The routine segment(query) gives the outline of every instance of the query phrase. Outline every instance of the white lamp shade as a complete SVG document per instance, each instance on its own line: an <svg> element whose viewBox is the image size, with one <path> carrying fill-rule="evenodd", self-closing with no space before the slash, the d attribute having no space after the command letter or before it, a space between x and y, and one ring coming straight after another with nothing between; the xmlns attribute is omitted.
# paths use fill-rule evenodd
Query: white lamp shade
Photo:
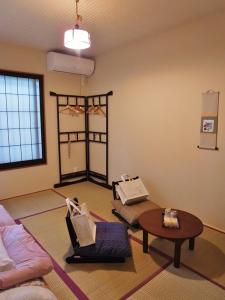
<svg viewBox="0 0 225 300"><path fill-rule="evenodd" d="M79 29L69 29L71 30L67 30L64 35L64 46L71 49L84 49L89 48L91 43L90 40L90 35L87 31Z"/></svg>

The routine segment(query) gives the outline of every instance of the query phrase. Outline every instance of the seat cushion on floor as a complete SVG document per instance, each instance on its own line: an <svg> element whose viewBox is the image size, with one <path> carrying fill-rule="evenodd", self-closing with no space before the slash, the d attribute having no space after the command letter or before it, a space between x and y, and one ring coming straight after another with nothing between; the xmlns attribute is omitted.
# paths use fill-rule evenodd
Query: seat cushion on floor
<svg viewBox="0 0 225 300"><path fill-rule="evenodd" d="M96 244L84 247L77 247L74 249L76 255L86 257L131 257L131 251L127 229L125 225L117 222L96 222Z"/></svg>
<svg viewBox="0 0 225 300"><path fill-rule="evenodd" d="M0 234L5 247L7 251L8 255L13 261L15 265L13 269L6 271L0 273L0 289L7 288L19 283L39 277L46 274L52 270L53 266L50 258L48 254L43 250L41 248L30 234L26 232L22 225L12 225L8 226L0 227Z"/></svg>
<svg viewBox="0 0 225 300"><path fill-rule="evenodd" d="M138 220L141 214L146 211L154 209L159 208L159 206L150 200L146 200L138 203L135 203L131 205L123 205L121 201L119 200L112 200L111 202L113 207L129 224L133 225L138 223Z"/></svg>

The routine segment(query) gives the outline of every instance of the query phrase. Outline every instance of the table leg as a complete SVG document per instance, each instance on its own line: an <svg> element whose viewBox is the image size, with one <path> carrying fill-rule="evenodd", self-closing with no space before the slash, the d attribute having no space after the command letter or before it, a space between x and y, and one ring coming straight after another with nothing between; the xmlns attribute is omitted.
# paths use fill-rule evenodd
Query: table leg
<svg viewBox="0 0 225 300"><path fill-rule="evenodd" d="M195 240L195 238L190 238L189 241L189 248L190 250L194 250Z"/></svg>
<svg viewBox="0 0 225 300"><path fill-rule="evenodd" d="M180 264L181 248L181 244L183 244L179 241L175 241L175 246L174 261L174 267L179 268Z"/></svg>
<svg viewBox="0 0 225 300"><path fill-rule="evenodd" d="M144 253L148 253L148 232L147 231L143 229L143 251Z"/></svg>

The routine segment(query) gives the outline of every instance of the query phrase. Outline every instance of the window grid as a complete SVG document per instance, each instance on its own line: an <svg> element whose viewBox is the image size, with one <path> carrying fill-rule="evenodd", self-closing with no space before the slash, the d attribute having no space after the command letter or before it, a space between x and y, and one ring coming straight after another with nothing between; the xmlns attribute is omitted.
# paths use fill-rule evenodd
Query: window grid
<svg viewBox="0 0 225 300"><path fill-rule="evenodd" d="M18 93L11 93L7 92L8 95L21 96L26 96L30 94ZM34 94L32 93L29 95L34 96L40 96L38 94ZM0 95L4 95L7 93L4 93L0 92ZM18 87L18 84L17 85Z"/></svg>
<svg viewBox="0 0 225 300"><path fill-rule="evenodd" d="M31 114L29 114L30 122L30 138L31 144L30 148L31 146L31 150L32 160L34 157L32 143L32 138L31 123ZM29 109L31 112L31 106L30 93L29 96ZM29 86L29 79L28 81L28 88ZM29 89L30 91L30 88Z"/></svg>
<svg viewBox="0 0 225 300"><path fill-rule="evenodd" d="M22 155L21 140L21 133L19 129L19 133L20 145L20 160L22 160ZM17 96L18 110L19 110L19 103L18 88L18 77L17 80ZM18 115L19 127L20 129L20 120L19 113L18 111ZM10 159L11 161L11 157L10 155Z"/></svg>
<svg viewBox="0 0 225 300"><path fill-rule="evenodd" d="M0 167L1 169L13 167L39 163L43 163L46 161L45 157L43 112L41 109L42 107L41 96L43 96L42 86L42 82L40 82L40 75L28 76L31 74L22 74L21 77L19 73L3 72L0 71L1 81L1 91L0 95L4 95L4 97L0 99L2 102L0 113L4 113L6 121L4 126L4 120L1 125L0 132L1 136L0 143L0 149L6 149L0 152L2 157L5 153L5 157L0 158ZM28 93L19 93L19 79L20 81L20 89ZM21 105L21 96L26 96L28 99L23 100ZM13 89L14 93L10 93L9 89ZM12 99L10 95L17 96ZM33 101L31 106L31 96Z"/></svg>
<svg viewBox="0 0 225 300"><path fill-rule="evenodd" d="M10 145L9 132L8 128L9 128L8 116L8 112L6 113L7 125L7 131L8 141L8 145ZM6 87L6 80L4 75L4 88L5 92L6 106L6 111L7 109L8 104L7 100ZM8 149L9 154L9 158L11 157L10 154L10 146Z"/></svg>

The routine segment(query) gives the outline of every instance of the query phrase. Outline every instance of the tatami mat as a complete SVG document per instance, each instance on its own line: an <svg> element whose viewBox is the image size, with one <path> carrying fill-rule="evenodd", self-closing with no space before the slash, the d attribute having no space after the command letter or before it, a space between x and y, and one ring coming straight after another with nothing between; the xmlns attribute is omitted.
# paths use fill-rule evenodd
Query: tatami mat
<svg viewBox="0 0 225 300"><path fill-rule="evenodd" d="M73 293L67 286L64 282L58 275L53 269L53 271L43 277L48 285L49 288L54 294L57 298L57 300L74 300L78 299Z"/></svg>
<svg viewBox="0 0 225 300"><path fill-rule="evenodd" d="M35 193L25 195L0 201L0 204L3 205L13 218L16 219L20 218L45 211L54 208L64 205L65 205L65 203L64 199L51 190L45 190L47 191L43 191Z"/></svg>
<svg viewBox="0 0 225 300"><path fill-rule="evenodd" d="M200 236L195 239L195 247L193 251L189 250L188 240L182 245L181 258L181 262L187 266L200 273L217 283L223 285L225 288L225 234L219 232L206 227L204 227L204 231ZM156 238L149 234L149 245L173 257L174 253L174 243L171 242L164 239Z"/></svg>
<svg viewBox="0 0 225 300"><path fill-rule="evenodd" d="M51 211L24 219L22 222L26 227L37 239L41 244L63 269L69 276L90 299L97 299L101 298L114 300L118 299L135 287L139 285L153 274L162 268L169 261L156 253L152 255L142 253L142 245L131 239L132 253L132 257L128 259L125 263L117 264L78 264L67 265L65 262L65 256L68 255L68 250L70 247L70 242L65 222L66 208L60 208L55 210Z"/></svg>
<svg viewBox="0 0 225 300"><path fill-rule="evenodd" d="M158 254L152 250L156 249L172 257L174 252L174 243L149 235L150 250L148 255L143 253L141 244L142 236L142 230L129 232L141 242L131 241L133 256L124 264L75 264L69 265L65 263L65 257L72 253L70 242L65 220L66 210L64 197L78 198L81 203L85 201L91 211L107 221L119 221L111 212L112 191L88 182L78 184L59 188L54 191L49 190L28 195L0 201L15 219L20 218L22 222L54 259L58 267L44 278L59 300L70 300L79 298L79 293L83 296L79 299L95 299L99 298L116 300L120 299L143 299L162 300L166 299L177 300L195 299L214 300L225 299L224 290L220 287L225 287L225 235L209 228L205 227L202 235L197 238L194 251L189 251L187 243L183 243L181 257L181 268L175 269L172 264L164 270L168 263L168 259Z"/></svg>
<svg viewBox="0 0 225 300"><path fill-rule="evenodd" d="M196 238L194 251L190 251L188 248L188 240L182 245L181 258L181 262L219 284L223 285L225 288L225 234L219 232L204 226L204 231L200 236ZM118 220L111 212L112 207L110 202L112 198L112 191L104 189L94 184L85 182L81 184L64 187L57 190L65 196L74 197L78 197L83 202L87 202L89 208L97 213L108 221ZM174 256L174 243L171 242L164 239L157 238L149 234L149 245L172 257ZM142 240L142 230L129 232L133 235L141 240ZM150 256L152 251L150 249Z"/></svg>
<svg viewBox="0 0 225 300"><path fill-rule="evenodd" d="M135 293L128 298L130 300L188 300L192 299L195 300L220 300L225 299L225 291L217 287L217 286L194 273L184 267L177 269L172 266L170 266L163 271Z"/></svg>
<svg viewBox="0 0 225 300"><path fill-rule="evenodd" d="M60 193L66 197L74 198L74 197L78 198L79 202L81 203L86 202L88 206L89 209L94 212L108 221L118 221L118 219L111 213L112 209L111 200L113 199L112 196L112 191L108 189L100 187L101 186L88 182L84 182L79 184L69 185L61 188L57 188L56 191Z"/></svg>

